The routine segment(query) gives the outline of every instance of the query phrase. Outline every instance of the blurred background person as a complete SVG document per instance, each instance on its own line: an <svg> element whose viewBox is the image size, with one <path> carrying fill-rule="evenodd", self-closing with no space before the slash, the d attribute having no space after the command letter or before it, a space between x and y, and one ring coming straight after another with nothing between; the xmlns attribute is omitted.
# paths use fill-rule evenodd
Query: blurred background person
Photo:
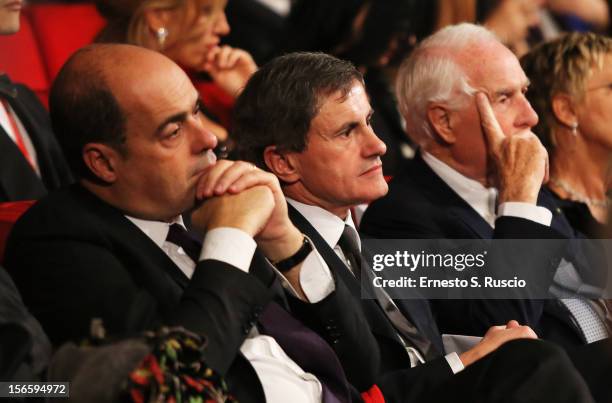
<svg viewBox="0 0 612 403"><path fill-rule="evenodd" d="M24 85L13 83L7 74L3 70L10 61L8 55L3 54L0 63L0 202L37 199L43 196L50 190L56 189L72 182L72 175L53 133L47 112L33 91ZM20 30L20 15L22 3L9 0L0 0L0 35L14 35Z"/></svg>
<svg viewBox="0 0 612 403"><path fill-rule="evenodd" d="M609 10L609 3L605 0L582 0L578 1L570 0L546 0L547 7L564 29L570 31L591 31L604 32L609 26L610 17Z"/></svg>
<svg viewBox="0 0 612 403"><path fill-rule="evenodd" d="M288 16L295 1L291 0L228 0L226 11L227 18L232 29L223 42L247 51L251 54L258 65L262 64L271 59L283 34Z"/></svg>
<svg viewBox="0 0 612 403"><path fill-rule="evenodd" d="M609 178L609 162L612 151L612 128L610 124L612 117L612 39L592 33L570 33L550 42L539 45L521 59L521 64L532 83L526 95L539 117L539 122L534 131L548 150L550 161L550 179L547 186L551 190L573 227L591 238L601 236L610 203L607 193Z"/></svg>
<svg viewBox="0 0 612 403"><path fill-rule="evenodd" d="M233 101L257 67L250 54L245 51L221 44L221 39L231 31L225 15L226 0L99 0L95 3L102 15L108 20L108 24L97 37L98 42L115 42L132 44L158 51L173 60L187 71L194 84L199 91L203 102L204 111L207 116L206 125L222 142L227 140L231 109Z"/></svg>

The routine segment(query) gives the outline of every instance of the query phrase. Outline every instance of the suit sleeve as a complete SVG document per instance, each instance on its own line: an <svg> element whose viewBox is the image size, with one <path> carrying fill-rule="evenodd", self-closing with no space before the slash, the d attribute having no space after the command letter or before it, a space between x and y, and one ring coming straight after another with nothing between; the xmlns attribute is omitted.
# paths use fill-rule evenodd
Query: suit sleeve
<svg viewBox="0 0 612 403"><path fill-rule="evenodd" d="M371 331L361 307L356 302L342 281L335 281L335 290L323 300L313 304L304 302L292 296L288 296L292 313L310 328L319 334L335 351L351 384L361 391L367 390L375 383L380 365L380 354L378 345Z"/></svg>
<svg viewBox="0 0 612 403"><path fill-rule="evenodd" d="M144 275L140 278L131 274L112 252L101 245L80 241L45 241L14 242L6 261L22 293L26 304L40 321L54 343L58 344L67 340L78 340L88 335L91 318L101 318L107 331L111 335L129 334L163 325L180 325L206 336L208 340L206 358L212 367L224 374L236 355L257 314L270 298L268 290L258 279L222 262L211 260L202 261L198 264L193 277L179 300L169 295L152 295L148 290L157 289L167 290L167 287L155 287L154 281L172 281L170 277L160 276L153 278ZM159 301L168 301L163 306Z"/></svg>
<svg viewBox="0 0 612 403"><path fill-rule="evenodd" d="M538 330L544 309L545 300L529 298L529 293L513 299L440 299L431 301L441 333L475 335L482 336L491 326L504 324L513 319ZM361 228L367 235L380 238L399 239L437 239L452 238L463 239L468 238L470 233L458 220L422 205L418 216L403 214L400 218L388 219L379 205L374 209L366 212ZM498 247L493 242L487 260L488 266L495 269L499 273L513 273L519 267L522 273L541 273L550 282L558 265L565 242L550 243L556 247L544 248L537 242L521 242L519 247L526 248L519 251L505 249L506 245ZM493 235L493 239L563 239L560 233L551 228L523 218L503 216L497 219Z"/></svg>

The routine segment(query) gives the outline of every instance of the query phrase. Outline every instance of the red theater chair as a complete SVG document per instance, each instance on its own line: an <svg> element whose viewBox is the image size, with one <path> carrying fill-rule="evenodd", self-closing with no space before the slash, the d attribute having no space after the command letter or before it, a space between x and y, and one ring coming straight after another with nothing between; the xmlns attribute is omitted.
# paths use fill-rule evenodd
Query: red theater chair
<svg viewBox="0 0 612 403"><path fill-rule="evenodd" d="M54 79L61 67L71 54L80 48L91 43L96 35L105 24L105 20L100 15L93 4L89 3L73 4L48 3L30 5L26 11L32 24L41 52L42 57L45 63L47 73L50 82Z"/></svg>
<svg viewBox="0 0 612 403"><path fill-rule="evenodd" d="M49 87L50 86L44 62L42 58L40 49L31 23L26 14L21 14L20 28L19 32L14 35L0 35L0 69L8 74L14 82L20 82L25 84L36 93L44 104L46 105Z"/></svg>

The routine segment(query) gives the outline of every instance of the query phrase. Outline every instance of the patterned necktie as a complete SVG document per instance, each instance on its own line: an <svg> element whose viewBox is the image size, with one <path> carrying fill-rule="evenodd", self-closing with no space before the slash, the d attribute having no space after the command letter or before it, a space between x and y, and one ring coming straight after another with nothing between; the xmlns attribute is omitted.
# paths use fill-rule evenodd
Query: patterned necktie
<svg viewBox="0 0 612 403"><path fill-rule="evenodd" d="M566 307L571 314L577 326L583 335L586 342L589 343L604 339L609 336L608 330L605 323L605 319L599 315L593 305L599 302L595 299L590 300L578 297L573 293L565 290L578 290L582 284L581 277L572 263L562 259L554 278L555 283L551 289L551 293L559 298L562 305Z"/></svg>
<svg viewBox="0 0 612 403"><path fill-rule="evenodd" d="M198 263L202 245L198 240L191 236L187 230L179 224L175 223L169 226L169 231L167 236L166 241L174 244L182 248L187 255L196 263Z"/></svg>
<svg viewBox="0 0 612 403"><path fill-rule="evenodd" d="M591 343L608 337L608 332L606 326L599 318L595 310L588 301L578 298L569 298L560 300L570 312L574 318L577 325L584 337L587 343Z"/></svg>

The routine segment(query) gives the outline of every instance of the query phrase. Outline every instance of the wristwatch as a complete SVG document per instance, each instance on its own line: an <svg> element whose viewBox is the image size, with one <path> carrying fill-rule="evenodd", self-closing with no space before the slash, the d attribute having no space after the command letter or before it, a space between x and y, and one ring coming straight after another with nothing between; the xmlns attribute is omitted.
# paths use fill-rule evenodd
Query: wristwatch
<svg viewBox="0 0 612 403"><path fill-rule="evenodd" d="M300 248L292 255L286 258L276 262L272 262L272 265L279 271L283 273L288 271L297 265L303 262L313 249L312 244L308 237L304 236L303 242Z"/></svg>

